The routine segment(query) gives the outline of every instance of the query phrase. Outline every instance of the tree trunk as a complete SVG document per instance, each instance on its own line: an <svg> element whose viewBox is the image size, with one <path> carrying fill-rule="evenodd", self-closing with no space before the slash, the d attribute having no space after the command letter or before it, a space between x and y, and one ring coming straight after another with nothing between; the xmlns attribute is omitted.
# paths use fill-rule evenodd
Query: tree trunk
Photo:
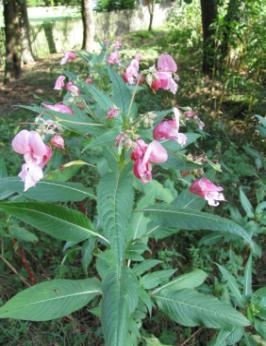
<svg viewBox="0 0 266 346"><path fill-rule="evenodd" d="M81 4L81 8L83 25L83 38L82 49L83 49L87 51L91 51L93 50L94 40L94 30L93 15L91 5L91 1L89 0L82 0Z"/></svg>
<svg viewBox="0 0 266 346"><path fill-rule="evenodd" d="M19 20L19 6L17 0L4 0L4 13L5 35L6 59L5 69L5 73L4 82L6 83L12 79L16 79L20 77L21 73L21 32Z"/></svg>
<svg viewBox="0 0 266 346"><path fill-rule="evenodd" d="M149 19L149 24L148 31L152 31L152 27L154 15L154 7L155 3L153 2L156 0L147 0L147 4L150 18Z"/></svg>
<svg viewBox="0 0 266 346"><path fill-rule="evenodd" d="M227 11L227 12L224 18L224 22L223 35L221 46L221 55L220 62L222 65L229 52L229 50L230 44L229 44L232 33L232 31L235 22L239 21L239 20L241 16L240 8L242 0L230 0L228 4Z"/></svg>
<svg viewBox="0 0 266 346"><path fill-rule="evenodd" d="M215 30L212 25L216 22L217 16L217 4L216 0L201 0L202 25L203 31L203 64L202 69L204 73L211 74L215 67L215 36L214 38Z"/></svg>
<svg viewBox="0 0 266 346"><path fill-rule="evenodd" d="M22 62L25 64L34 63L35 59L32 49L31 41L30 28L27 10L26 0L20 0L21 11L20 26L21 24L22 39L21 44L22 42Z"/></svg>

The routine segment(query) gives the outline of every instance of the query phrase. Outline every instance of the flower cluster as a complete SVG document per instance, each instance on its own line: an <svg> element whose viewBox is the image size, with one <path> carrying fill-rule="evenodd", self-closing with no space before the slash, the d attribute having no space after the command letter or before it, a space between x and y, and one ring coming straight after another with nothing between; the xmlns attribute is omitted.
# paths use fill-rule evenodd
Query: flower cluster
<svg viewBox="0 0 266 346"><path fill-rule="evenodd" d="M188 108L182 113L177 107L173 107L173 118L166 118L154 126L153 131L153 140L148 144L137 134L139 125L145 122L152 129L155 118L154 115L147 113L147 118L139 119L134 123L129 121L120 134L116 136L115 142L119 155L125 152L124 149L131 151L131 159L133 162L133 173L144 185L152 180L152 169L154 164L160 164L165 163L168 159L168 153L162 144L166 141L174 141L181 146L185 146L188 140L186 134L180 132L180 123L184 123L184 119L193 119L201 130L205 125L199 118L197 113ZM60 149L64 148L64 138L59 134L61 130L55 126L52 120L44 120L46 128L39 126L39 132L23 130L16 135L12 142L13 150L23 156L25 162L22 167L19 177L24 181L25 187L25 191L36 184L39 180L43 178L43 169L51 157L52 153L51 147L45 144L40 133L51 136L50 145ZM160 89L166 90L174 94L177 92L177 66L171 55L165 53L160 55L158 59L157 66L149 70L146 77L146 82L154 92ZM210 206L218 206L220 201L225 201L223 193L223 187L214 185L208 178L203 177L193 182L189 190L207 201ZM122 73L122 77L125 82L130 85L136 84L137 85L145 81L144 74L140 74L140 66L141 54L136 54ZM66 90L74 97L80 95L80 90L73 81L66 82L66 77L61 75L55 81L54 90ZM106 46L111 53L106 60L108 64L121 66L119 49L122 47L120 41L116 41L114 44L106 43ZM62 103L54 104L42 104L45 108L65 114L74 115L72 108ZM118 117L121 110L114 105L107 110L106 119L112 119ZM77 55L73 52L66 52L61 61L62 65L70 61L76 60ZM89 77L84 81L89 84L94 81Z"/></svg>
<svg viewBox="0 0 266 346"><path fill-rule="evenodd" d="M113 65L119 65L120 63L120 54L119 50L120 50L122 46L120 41L116 41L112 47L110 47L114 49L108 57L107 60L108 64ZM109 40L107 43L106 41L106 43L107 48L110 44Z"/></svg>

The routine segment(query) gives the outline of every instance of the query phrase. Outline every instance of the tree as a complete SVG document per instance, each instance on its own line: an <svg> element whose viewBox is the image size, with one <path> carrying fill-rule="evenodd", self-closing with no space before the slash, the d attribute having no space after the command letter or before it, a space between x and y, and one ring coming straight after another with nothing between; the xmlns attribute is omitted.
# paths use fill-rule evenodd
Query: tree
<svg viewBox="0 0 266 346"><path fill-rule="evenodd" d="M26 0L20 0L21 14L20 19L20 23L22 38L21 44L22 46L22 62L25 64L33 63L35 60L34 55L32 50L31 39L30 28L28 16Z"/></svg>
<svg viewBox="0 0 266 346"><path fill-rule="evenodd" d="M92 11L91 2L90 0L82 0L81 5L81 9L83 25L83 38L82 49L86 50L87 51L91 51L93 46L94 40L94 30L93 15Z"/></svg>
<svg viewBox="0 0 266 346"><path fill-rule="evenodd" d="M234 29L234 25L238 22L241 16L241 12L240 9L242 1L243 0L230 0L228 4L227 11L223 21L223 35L221 45L221 51L220 49L221 56L220 61L221 65L222 65L229 52L230 44L230 40L231 40Z"/></svg>
<svg viewBox="0 0 266 346"><path fill-rule="evenodd" d="M4 81L7 82L12 79L16 79L20 77L21 71L21 30L20 21L19 17L20 9L19 3L15 0L4 0L3 5L4 13L5 35L6 58L5 71L5 76Z"/></svg>
<svg viewBox="0 0 266 346"><path fill-rule="evenodd" d="M146 0L147 8L148 6L149 18L150 16L149 20L149 24L148 31L152 31L152 27L154 14L155 4L155 0Z"/></svg>
<svg viewBox="0 0 266 346"><path fill-rule="evenodd" d="M215 66L215 36L214 38L215 30L214 25L217 19L217 0L201 0L202 25L203 31L203 64L202 68L204 73L211 74Z"/></svg>

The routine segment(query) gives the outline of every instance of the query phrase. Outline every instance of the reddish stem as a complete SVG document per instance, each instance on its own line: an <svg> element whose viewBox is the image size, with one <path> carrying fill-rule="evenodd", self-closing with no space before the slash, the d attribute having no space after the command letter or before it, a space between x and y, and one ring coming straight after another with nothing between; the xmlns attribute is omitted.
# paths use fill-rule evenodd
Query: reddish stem
<svg viewBox="0 0 266 346"><path fill-rule="evenodd" d="M36 279L35 275L31 269L30 265L26 257L24 249L22 246L19 246L19 252L22 264L24 267L27 273L29 278L32 285L35 285L36 283Z"/></svg>

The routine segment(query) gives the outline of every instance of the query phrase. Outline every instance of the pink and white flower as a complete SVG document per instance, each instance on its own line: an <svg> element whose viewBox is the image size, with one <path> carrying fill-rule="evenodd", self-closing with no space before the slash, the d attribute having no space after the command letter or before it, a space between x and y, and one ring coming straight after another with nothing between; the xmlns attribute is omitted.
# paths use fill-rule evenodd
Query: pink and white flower
<svg viewBox="0 0 266 346"><path fill-rule="evenodd" d="M60 62L61 65L63 65L70 61L74 61L77 57L75 53L73 51L70 51L66 52Z"/></svg>
<svg viewBox="0 0 266 346"><path fill-rule="evenodd" d="M171 72L157 72L154 74L155 80L152 81L151 87L154 92L160 89L161 89L169 91L174 94L176 94L178 87L178 86L173 77Z"/></svg>
<svg viewBox="0 0 266 346"><path fill-rule="evenodd" d="M85 81L86 84L92 84L93 83L93 79L89 77L87 77Z"/></svg>
<svg viewBox="0 0 266 346"><path fill-rule="evenodd" d="M65 86L65 82L64 82L66 77L64 75L60 75L60 77L59 75L55 82L54 89L55 90L62 90Z"/></svg>
<svg viewBox="0 0 266 346"><path fill-rule="evenodd" d="M151 142L148 146L142 139L138 139L135 144L135 146L131 154L131 158L135 161L133 165L133 171L135 176L140 179L143 184L147 183L152 180L152 163L163 163L167 161L168 157L167 151L165 149L159 142L155 141Z"/></svg>
<svg viewBox="0 0 266 346"><path fill-rule="evenodd" d="M50 143L51 145L59 149L64 149L64 139L61 135L57 134L56 134L51 138Z"/></svg>
<svg viewBox="0 0 266 346"><path fill-rule="evenodd" d="M118 116L119 112L119 109L116 107L112 107L108 110L107 115L107 119L112 119Z"/></svg>
<svg viewBox="0 0 266 346"><path fill-rule="evenodd" d="M66 86L66 90L69 92L74 96L76 96L80 95L80 90L72 81L68 81L70 82L67 82Z"/></svg>
<svg viewBox="0 0 266 346"><path fill-rule="evenodd" d="M182 146L186 144L187 140L187 136L184 134L179 132L180 122L179 123L180 116L180 112L175 106L173 109L174 115L174 119L170 120L165 120L161 122L155 127L153 131L153 135L154 139L159 140L173 140L175 141Z"/></svg>
<svg viewBox="0 0 266 346"><path fill-rule="evenodd" d="M157 69L158 70L153 73L153 81L149 83L152 90L156 92L157 90L161 89L169 91L174 94L176 94L178 87L177 83L175 82L179 80L179 79L177 75L175 73L177 70L177 66L173 58L168 54L161 54L158 59L157 65Z"/></svg>
<svg viewBox="0 0 266 346"><path fill-rule="evenodd" d="M111 53L107 59L107 62L111 65L121 64L120 63L120 53L117 51L115 51Z"/></svg>
<svg viewBox="0 0 266 346"><path fill-rule="evenodd" d="M225 198L222 192L223 188L220 186L218 186L211 182L211 181L204 177L203 177L193 182L189 189L189 191L203 198L207 201L210 206L218 206L220 201L225 201Z"/></svg>
<svg viewBox="0 0 266 346"><path fill-rule="evenodd" d="M120 40L116 40L114 43L114 47L117 51L118 50L122 48L122 44Z"/></svg>
<svg viewBox="0 0 266 346"><path fill-rule="evenodd" d="M131 85L136 83L136 82L140 81L141 77L140 73L139 72L140 62L141 56L138 52L133 60L130 62L122 76L124 81L129 84Z"/></svg>
<svg viewBox="0 0 266 346"><path fill-rule="evenodd" d="M50 147L44 143L41 137L38 132L32 131L22 130L15 136L12 142L12 147L14 151L24 156L25 165L24 163L21 171L18 176L24 181L24 191L35 185L43 176L42 168L45 166L50 159L52 155L52 151Z"/></svg>
<svg viewBox="0 0 266 346"><path fill-rule="evenodd" d="M73 114L73 110L68 106L67 106L62 103L58 103L53 105L51 104L44 104L42 105L46 108L60 113L72 115Z"/></svg>

